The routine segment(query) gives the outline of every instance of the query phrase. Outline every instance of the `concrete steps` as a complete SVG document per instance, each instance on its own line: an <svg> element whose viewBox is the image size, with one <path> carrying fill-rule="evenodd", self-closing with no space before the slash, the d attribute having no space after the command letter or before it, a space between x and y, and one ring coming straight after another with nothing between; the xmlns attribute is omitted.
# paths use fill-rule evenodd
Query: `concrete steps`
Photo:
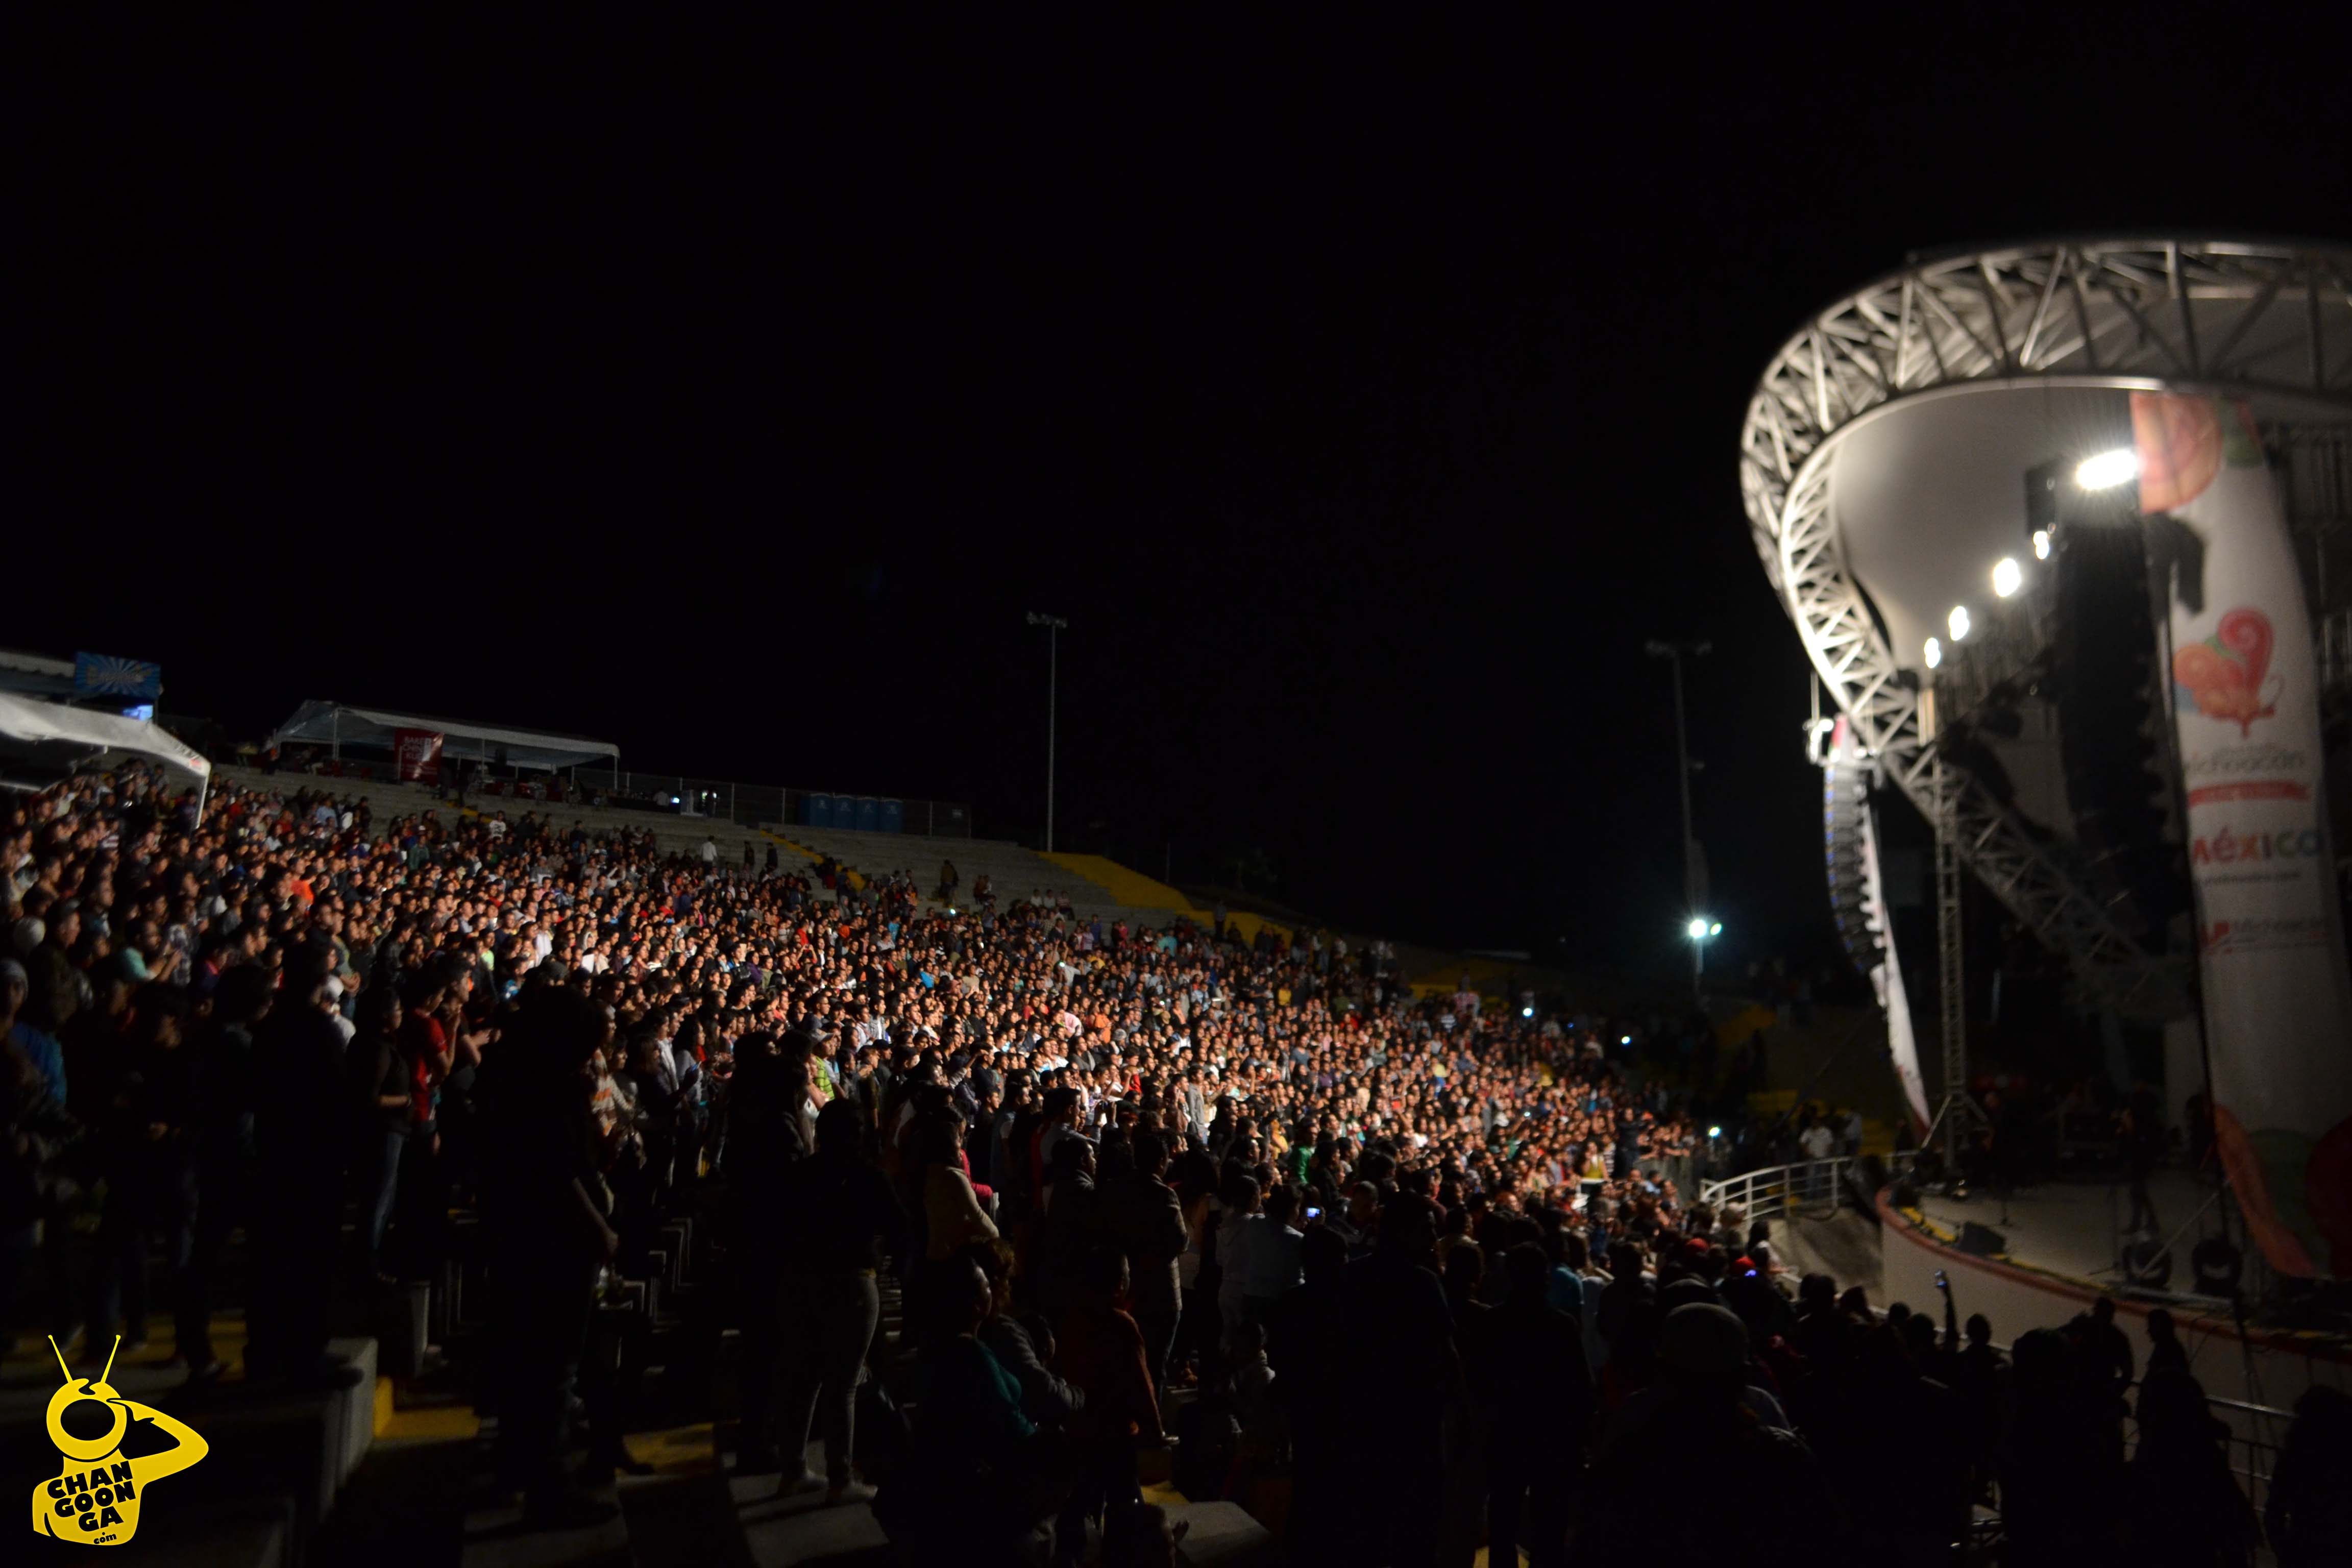
<svg viewBox="0 0 2352 1568"><path fill-rule="evenodd" d="M1096 858L1057 856L1051 858L1006 841L941 837L912 834L883 834L788 825L767 825L764 831L803 851L830 858L871 879L907 871L927 903L933 904L942 861L953 861L961 878L958 899L970 899L981 876L989 876L999 906L1047 893L1067 893L1074 912L1084 919L1126 920L1130 928L1170 925L1182 911L1181 908L1123 901L1119 890L1085 874L1083 868Z"/></svg>

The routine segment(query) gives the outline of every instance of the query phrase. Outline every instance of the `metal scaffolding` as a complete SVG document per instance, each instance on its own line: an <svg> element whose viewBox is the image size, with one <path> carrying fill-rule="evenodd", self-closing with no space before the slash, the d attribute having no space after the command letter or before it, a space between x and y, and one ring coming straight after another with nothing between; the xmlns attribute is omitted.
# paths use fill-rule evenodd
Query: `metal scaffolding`
<svg viewBox="0 0 2352 1568"><path fill-rule="evenodd" d="M2127 1016L2158 1020L2187 1016L2190 994L2182 962L2150 954L2120 927L2103 899L1961 767L1942 780L1920 723L1921 695L1885 642L1868 600L1846 564L1831 504L1831 466L1842 435L1887 405L1972 384L2145 388L2183 384L2230 395L2284 395L2337 405L2352 397L2352 360L2336 347L2352 290L2352 251L2342 247L2198 238L2051 242L1921 258L1817 314L1773 358L1752 397L1742 434L1742 487L1757 548L1819 674L1864 748L1938 828L1939 902L1945 855L1974 873L2045 945L2064 955L2086 998Z"/></svg>
<svg viewBox="0 0 2352 1568"><path fill-rule="evenodd" d="M1929 789L1934 802L1934 876L1937 925L1940 1078L1939 1097L1928 1141L1940 1127L1948 1169L1958 1172L1966 1123L1982 1120L1982 1110L1968 1094L1965 952L1961 855L1960 770L1947 765L1938 748L1930 748Z"/></svg>

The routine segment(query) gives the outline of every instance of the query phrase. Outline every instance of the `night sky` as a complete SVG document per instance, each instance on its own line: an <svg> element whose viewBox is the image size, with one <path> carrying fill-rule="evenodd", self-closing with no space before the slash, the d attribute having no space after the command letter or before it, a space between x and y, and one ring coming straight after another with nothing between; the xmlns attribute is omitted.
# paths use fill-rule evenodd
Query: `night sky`
<svg viewBox="0 0 2352 1568"><path fill-rule="evenodd" d="M2194 230L2344 237L2352 224L2352 100L2330 12L2130 11L1771 12L1769 29L1740 34L1697 6L1540 37L1330 24L1290 33L1196 15L1125 32L574 32L79 37L21 58L18 162L34 178L14 218L16 417L2 646L160 660L170 710L254 736L317 696L605 736L632 765L815 788L971 801L983 834L1034 839L1042 823L1046 646L1024 612L1063 615L1060 841L1197 884L1258 851L1288 903L1363 930L1641 968L1674 958L1680 904L1669 684L1645 637L1710 637L1690 688L1697 804L1728 960L1828 951L1816 779L1801 756L1806 666L1747 542L1734 456L1743 404L1768 356L1805 315L1922 248L2061 232Z"/></svg>

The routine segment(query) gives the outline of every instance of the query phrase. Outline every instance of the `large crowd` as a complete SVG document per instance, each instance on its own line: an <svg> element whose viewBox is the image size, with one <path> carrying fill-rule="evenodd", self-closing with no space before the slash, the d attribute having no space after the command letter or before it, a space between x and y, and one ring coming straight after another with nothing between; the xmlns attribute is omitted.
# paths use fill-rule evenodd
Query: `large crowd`
<svg viewBox="0 0 2352 1568"><path fill-rule="evenodd" d="M331 1297L430 1275L448 1251L451 1212L479 1214L493 1301L480 1403L498 1415L499 1477L548 1524L596 1516L564 1460L582 1347L607 1279L639 1277L667 1215L690 1209L724 1219L739 1469L835 1502L866 1501L915 1561L1165 1563L1174 1542L1139 1478L1166 1465L1185 1495L1236 1497L1281 1529L1299 1563L1465 1563L1482 1544L1535 1561L1789 1562L1857 1549L1932 1560L1997 1495L2016 1561L2247 1562L2256 1534L2184 1363L2136 1373L2119 1333L2097 1314L1995 1353L1987 1325L1866 1304L1778 1269L1761 1227L1683 1191L1696 1137L1667 1074L1644 1070L1644 1031L1520 996L1415 995L1385 948L1085 920L1052 896L926 900L913 878L660 853L650 833L451 809L373 821L368 805L292 779L195 795L134 766L14 799L2 816L0 1281L13 1330L38 1321L71 1353L143 1333L151 1274L164 1278L190 1383L221 1377L212 1336L234 1234L247 1237L246 1374L330 1384L352 1375L326 1353ZM2280 1552L2352 1543L2339 1486L2295 1486L2282 1466L2269 1520ZM2345 1420L2323 1401L2288 1456L2314 1477L2341 1476ZM884 1302L900 1303L915 1374L891 1401ZM2126 1463L2125 1399L2137 1386L2139 1443ZM612 1435L590 1464L633 1463Z"/></svg>

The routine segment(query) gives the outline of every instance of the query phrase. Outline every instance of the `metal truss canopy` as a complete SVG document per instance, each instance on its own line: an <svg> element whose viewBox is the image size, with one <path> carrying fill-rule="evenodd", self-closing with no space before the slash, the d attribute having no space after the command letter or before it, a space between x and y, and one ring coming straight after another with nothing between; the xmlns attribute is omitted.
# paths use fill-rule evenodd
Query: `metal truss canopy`
<svg viewBox="0 0 2352 1568"><path fill-rule="evenodd" d="M1831 306L1799 331L1771 361L1750 401L1740 442L1743 501L1764 566L1859 743L1932 819L1939 816L1918 695L1886 643L1863 589L1848 568L1831 507L1832 459L1843 436L1889 408L1953 393L2028 386L2202 390L2273 405L2352 410L2352 248L2213 239L2062 241L1924 258ZM2160 1020L2187 1013L2188 991L2179 965L2149 955L2124 931L2104 903L2015 816L1965 773L1948 802L1962 861L2042 942L2066 956L2089 998L2130 1016Z"/></svg>

